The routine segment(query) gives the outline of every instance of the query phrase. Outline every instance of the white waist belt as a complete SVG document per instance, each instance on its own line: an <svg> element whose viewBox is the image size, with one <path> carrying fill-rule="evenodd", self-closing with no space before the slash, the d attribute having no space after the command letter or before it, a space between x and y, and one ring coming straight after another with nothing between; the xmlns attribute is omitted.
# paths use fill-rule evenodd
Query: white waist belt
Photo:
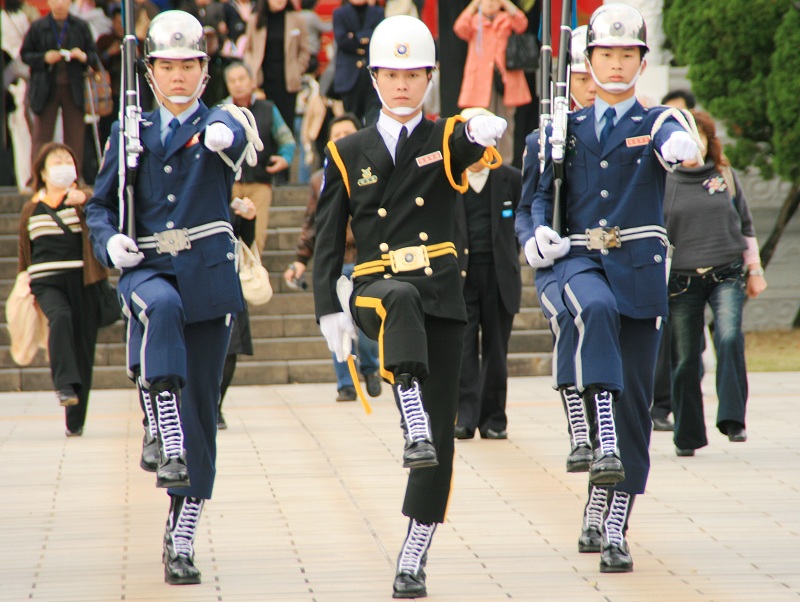
<svg viewBox="0 0 800 602"><path fill-rule="evenodd" d="M191 241L197 240L218 234L227 234L234 240L233 228L230 223L225 221L216 221L190 228L166 230L149 236L136 238L139 249L155 249L159 253L170 253L174 255L183 250L191 248Z"/></svg>
<svg viewBox="0 0 800 602"><path fill-rule="evenodd" d="M659 238L665 245L669 244L666 230L663 226L649 225L623 229L616 227L602 227L590 229L586 229L584 233L568 235L572 247L584 247L588 249L600 250L607 253L609 248L620 248L623 242L647 238Z"/></svg>

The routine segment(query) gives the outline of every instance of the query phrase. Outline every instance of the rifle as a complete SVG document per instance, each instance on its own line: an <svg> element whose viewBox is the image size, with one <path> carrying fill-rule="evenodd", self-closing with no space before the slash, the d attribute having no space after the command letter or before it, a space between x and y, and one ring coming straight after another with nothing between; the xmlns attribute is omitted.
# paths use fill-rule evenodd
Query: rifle
<svg viewBox="0 0 800 602"><path fill-rule="evenodd" d="M135 32L134 0L122 0L122 16L125 35L122 44L122 79L121 84L119 122L120 127L118 172L119 176L119 228L121 233L127 220L126 235L135 240L134 197L134 186L139 164L139 157L143 152L140 136L140 127L142 111L140 106L137 68L137 50L138 42Z"/></svg>
<svg viewBox="0 0 800 602"><path fill-rule="evenodd" d="M545 163L546 141L545 135L546 129L552 122L551 105L551 82L552 56L552 47L550 26L551 18L551 0L543 0L542 7L542 44L540 56L541 91L539 125L539 154L538 154L540 173L544 171Z"/></svg>
<svg viewBox="0 0 800 602"><path fill-rule="evenodd" d="M550 137L554 179L553 190L553 205L552 228L561 236L564 219L562 197L562 188L565 177L564 168L564 159L566 142L567 120L569 110L568 69L570 58L571 35L570 20L571 16L570 11L572 0L562 0L562 8L560 32L561 36L560 41L557 74L555 85L554 112L552 120L552 132Z"/></svg>

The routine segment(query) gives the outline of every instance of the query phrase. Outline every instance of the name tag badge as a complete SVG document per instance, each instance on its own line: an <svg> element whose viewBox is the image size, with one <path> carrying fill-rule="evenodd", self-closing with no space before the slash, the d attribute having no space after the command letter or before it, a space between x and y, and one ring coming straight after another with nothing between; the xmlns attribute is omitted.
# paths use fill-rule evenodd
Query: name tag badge
<svg viewBox="0 0 800 602"><path fill-rule="evenodd" d="M632 137L626 139L626 143L627 147L631 147L644 146L650 143L651 137L650 135L642 135L644 136Z"/></svg>
<svg viewBox="0 0 800 602"><path fill-rule="evenodd" d="M423 156L421 156L416 158L417 165L420 167L443 160L442 152L436 151Z"/></svg>

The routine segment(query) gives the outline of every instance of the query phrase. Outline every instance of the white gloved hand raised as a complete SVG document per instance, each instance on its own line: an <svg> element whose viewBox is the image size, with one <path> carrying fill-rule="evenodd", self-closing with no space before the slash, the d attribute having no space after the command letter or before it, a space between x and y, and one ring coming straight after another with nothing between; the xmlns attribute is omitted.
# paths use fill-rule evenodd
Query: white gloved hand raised
<svg viewBox="0 0 800 602"><path fill-rule="evenodd" d="M472 141L484 147L495 146L498 139L502 137L506 130L508 125L506 120L500 117L484 115L476 115L467 122L468 131Z"/></svg>
<svg viewBox="0 0 800 602"><path fill-rule="evenodd" d="M679 131L673 133L662 146L660 152L665 161L672 163L677 163L688 160L698 158L699 150L697 144L689 134L683 131Z"/></svg>
<svg viewBox="0 0 800 602"><path fill-rule="evenodd" d="M205 130L204 143L209 150L216 152L223 150L231 146L234 140L234 135L232 130L226 124L219 122L215 122L208 125Z"/></svg>
<svg viewBox="0 0 800 602"><path fill-rule="evenodd" d="M527 241L524 246L524 252L529 265L534 268L544 268L552 266L554 262L552 259L547 259L543 258L539 251L535 235Z"/></svg>
<svg viewBox="0 0 800 602"><path fill-rule="evenodd" d="M352 319L343 312L338 312L321 316L319 322L321 331L328 345L329 350L335 354L338 362L346 362L351 352L353 339L357 336Z"/></svg>
<svg viewBox="0 0 800 602"><path fill-rule="evenodd" d="M538 226L535 231L535 237L540 255L546 260L554 261L554 260L564 256L569 252L570 246L570 242L568 238L563 238L550 228L546 226Z"/></svg>
<svg viewBox="0 0 800 602"><path fill-rule="evenodd" d="M128 268L136 266L143 260L144 256L139 250L135 241L126 235L120 233L112 236L107 243L107 251L110 258L115 267L122 268Z"/></svg>

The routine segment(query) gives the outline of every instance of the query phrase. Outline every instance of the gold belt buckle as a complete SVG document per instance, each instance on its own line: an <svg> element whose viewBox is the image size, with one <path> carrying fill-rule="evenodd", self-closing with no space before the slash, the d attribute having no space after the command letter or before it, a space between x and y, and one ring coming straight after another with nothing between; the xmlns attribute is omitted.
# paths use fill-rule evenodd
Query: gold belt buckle
<svg viewBox="0 0 800 602"><path fill-rule="evenodd" d="M426 245L420 245L398 249L394 251L389 251L391 266L392 271L396 273L410 271L424 268L429 266L430 262Z"/></svg>
<svg viewBox="0 0 800 602"><path fill-rule="evenodd" d="M156 250L158 254L169 253L176 256L178 252L191 248L191 241L189 237L188 229L177 229L173 230L168 230L156 233L153 236L155 240Z"/></svg>
<svg viewBox="0 0 800 602"><path fill-rule="evenodd" d="M587 248L598 250L621 247L620 231L619 227L599 227L585 230Z"/></svg>

